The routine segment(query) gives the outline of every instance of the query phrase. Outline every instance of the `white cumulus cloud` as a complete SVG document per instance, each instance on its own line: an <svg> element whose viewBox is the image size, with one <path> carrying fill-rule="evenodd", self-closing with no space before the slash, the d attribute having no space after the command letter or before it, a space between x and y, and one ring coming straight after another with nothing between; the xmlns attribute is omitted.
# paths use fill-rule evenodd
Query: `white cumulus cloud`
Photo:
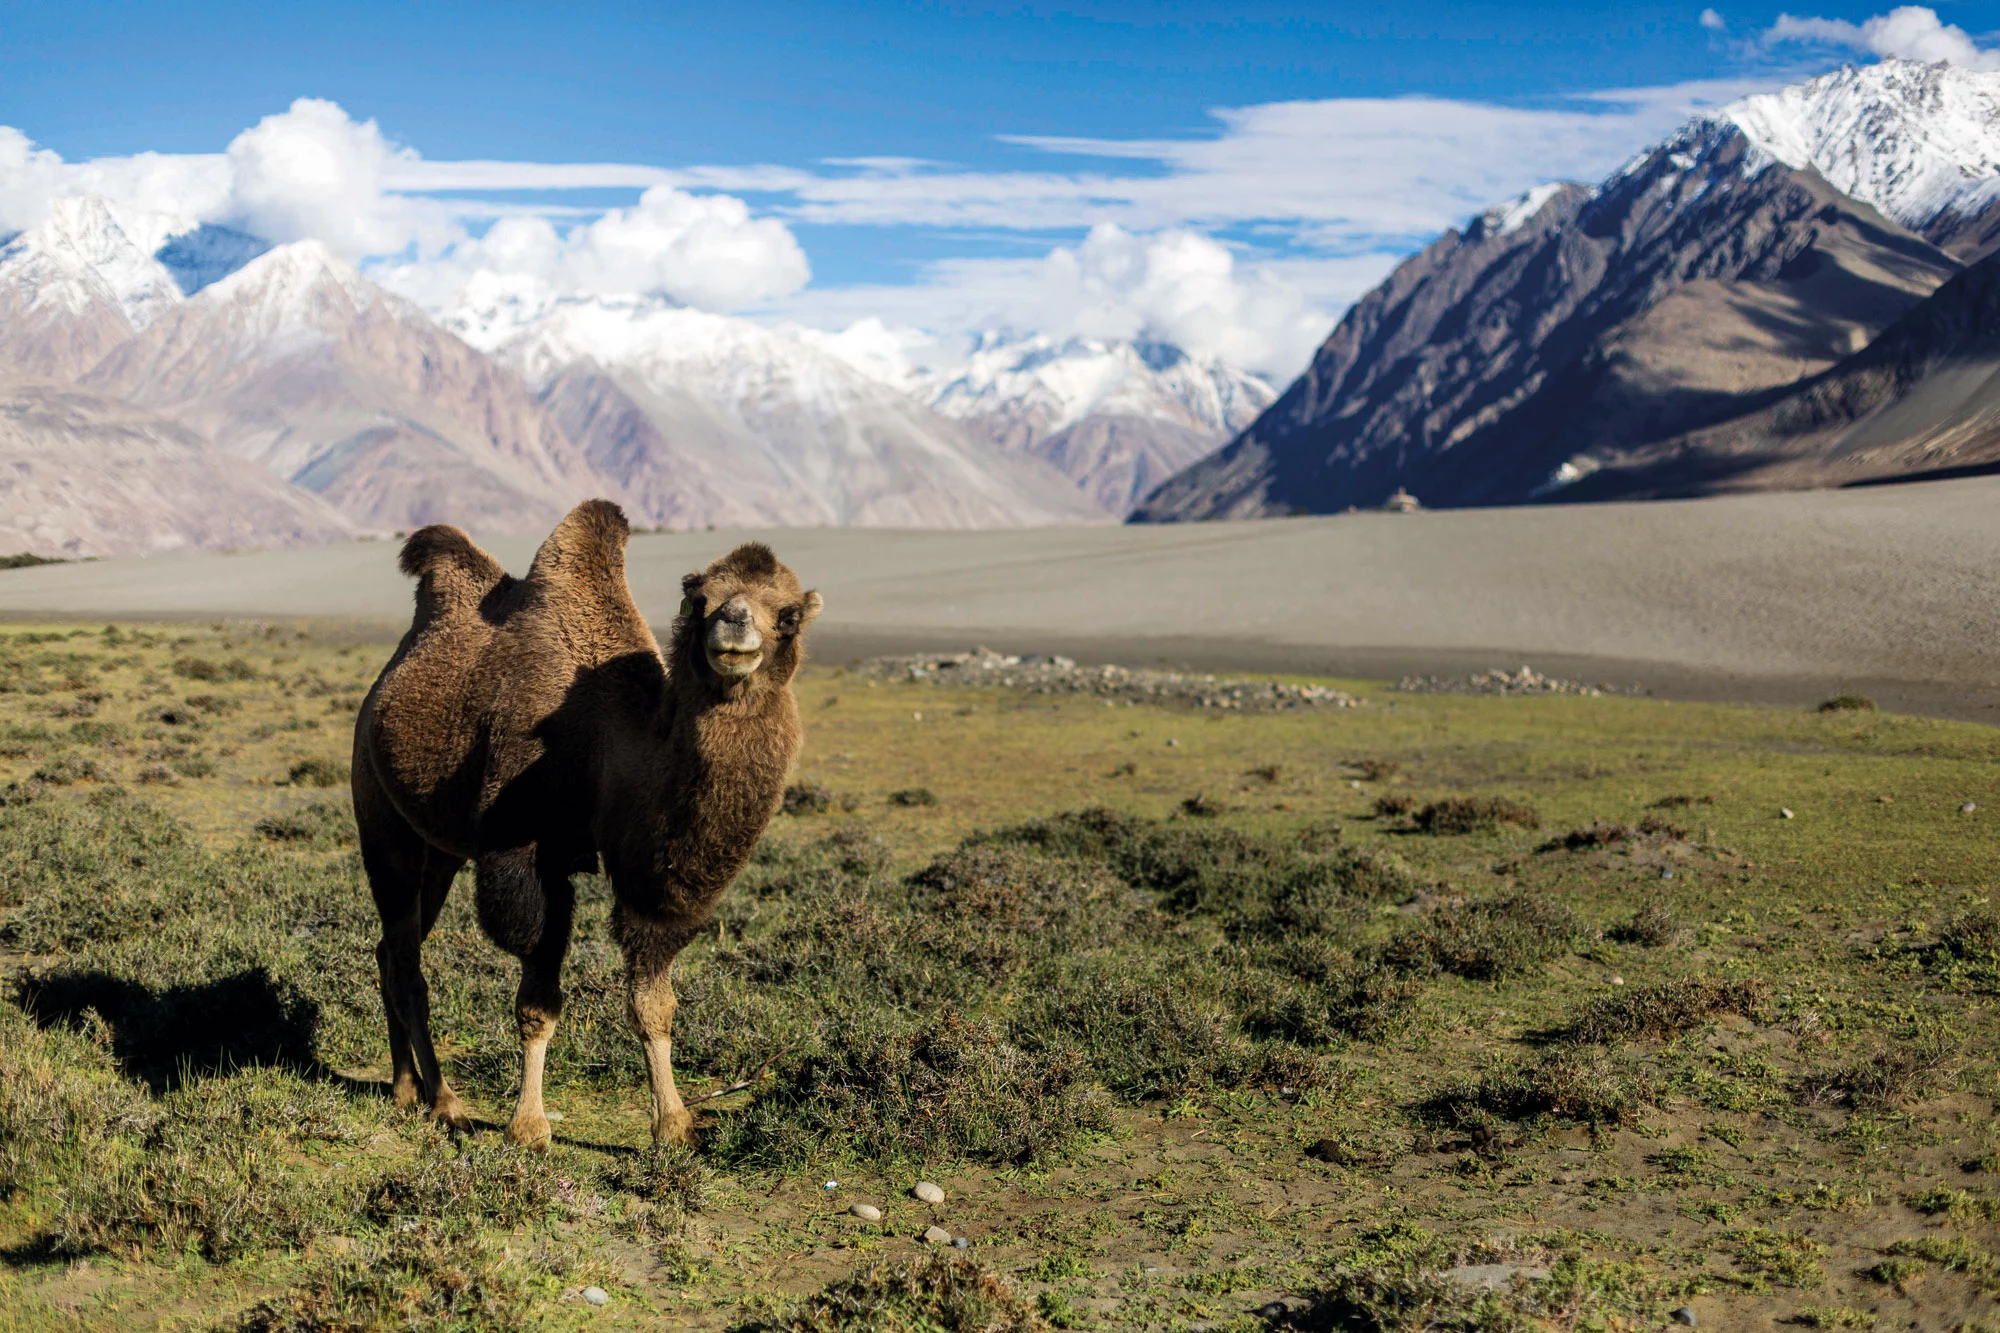
<svg viewBox="0 0 2000 1333"><path fill-rule="evenodd" d="M416 241L422 229L416 200L385 192L385 168L393 158L415 158L414 152L388 142L375 121L357 122L335 102L301 97L285 112L265 117L229 143L230 193L225 212L230 220L276 243L313 238L352 258L397 252Z"/></svg>
<svg viewBox="0 0 2000 1333"><path fill-rule="evenodd" d="M1727 27L1726 21L1716 9L1709 7L1702 10L1698 19L1699 26L1706 30L1714 32L1723 32Z"/></svg>
<svg viewBox="0 0 2000 1333"><path fill-rule="evenodd" d="M461 241L433 259L389 267L380 273L386 282L433 309L444 307L480 273L530 277L559 292L663 293L692 306L733 310L794 293L810 279L810 267L803 249L783 221L753 216L744 201L727 195L695 195L661 184L645 190L637 203L560 231L547 218L528 216L502 217L479 238Z"/></svg>
<svg viewBox="0 0 2000 1333"><path fill-rule="evenodd" d="M1781 14L1763 36L1764 44L1804 43L1838 47L1881 57L1894 57L1931 63L1941 61L1971 69L2000 70L2000 50L1981 49L1961 27L1944 23L1933 9L1919 6L1903 6L1857 23L1844 20Z"/></svg>

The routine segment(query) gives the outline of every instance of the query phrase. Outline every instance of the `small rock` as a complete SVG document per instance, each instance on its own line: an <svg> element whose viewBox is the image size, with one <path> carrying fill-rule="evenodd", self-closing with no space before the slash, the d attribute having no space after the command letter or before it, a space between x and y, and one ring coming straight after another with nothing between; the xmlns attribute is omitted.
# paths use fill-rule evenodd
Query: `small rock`
<svg viewBox="0 0 2000 1333"><path fill-rule="evenodd" d="M1607 979L1612 986L1622 986L1625 984L1622 975L1613 974Z"/></svg>
<svg viewBox="0 0 2000 1333"><path fill-rule="evenodd" d="M865 1203L854 1203L848 1210L852 1215L866 1222L874 1223L882 1221L882 1212L878 1207Z"/></svg>
<svg viewBox="0 0 2000 1333"><path fill-rule="evenodd" d="M1180 744L1177 738L1168 738L1165 744L1169 747L1176 747Z"/></svg>
<svg viewBox="0 0 2000 1333"><path fill-rule="evenodd" d="M545 1118L552 1123L560 1122L564 1120L565 1116L563 1112L551 1110L545 1112Z"/></svg>
<svg viewBox="0 0 2000 1333"><path fill-rule="evenodd" d="M1677 1322L1689 1327L1698 1326L1698 1317L1691 1307L1684 1306L1676 1309L1671 1313L1671 1318Z"/></svg>
<svg viewBox="0 0 2000 1333"><path fill-rule="evenodd" d="M923 715L921 711L913 711L912 716L913 721L922 721Z"/></svg>
<svg viewBox="0 0 2000 1333"><path fill-rule="evenodd" d="M1346 1145L1332 1138L1323 1138L1316 1141L1306 1149L1306 1155L1314 1159L1336 1165L1349 1166L1359 1164L1361 1157Z"/></svg>
<svg viewBox="0 0 2000 1333"><path fill-rule="evenodd" d="M1281 1301L1273 1301L1259 1308L1256 1312L1257 1316L1269 1322L1274 1322L1286 1318L1290 1313L1288 1305Z"/></svg>
<svg viewBox="0 0 2000 1333"><path fill-rule="evenodd" d="M1659 877L1664 880L1670 880L1675 878L1675 871L1671 868L1662 868Z"/></svg>
<svg viewBox="0 0 2000 1333"><path fill-rule="evenodd" d="M951 1233L945 1229L936 1225L930 1225L924 1232L922 1238L928 1244L946 1244L952 1241Z"/></svg>
<svg viewBox="0 0 2000 1333"><path fill-rule="evenodd" d="M915 1197L926 1203L934 1205L942 1204L945 1199L945 1194L941 1187L929 1181L920 1181L914 1187L912 1191Z"/></svg>
<svg viewBox="0 0 2000 1333"><path fill-rule="evenodd" d="M1788 808L1781 808L1779 812L1780 818L1788 820L1795 818L1794 812Z"/></svg>
<svg viewBox="0 0 2000 1333"><path fill-rule="evenodd" d="M1959 807L1960 813L1973 813L1977 808L1975 803L1971 801L1966 801Z"/></svg>
<svg viewBox="0 0 2000 1333"><path fill-rule="evenodd" d="M610 1301L610 1296L603 1288L594 1285L584 1288L580 1294L584 1301L595 1306L607 1305Z"/></svg>
<svg viewBox="0 0 2000 1333"><path fill-rule="evenodd" d="M823 1184L823 1189L829 1192L837 1190L838 1186L837 1180L829 1179Z"/></svg>
<svg viewBox="0 0 2000 1333"><path fill-rule="evenodd" d="M1894 797L1887 795L1878 796L1878 803L1889 804L1894 802Z"/></svg>
<svg viewBox="0 0 2000 1333"><path fill-rule="evenodd" d="M970 1241L968 1237L960 1235L953 1238L952 1243L953 1247L962 1251L970 1249Z"/></svg>

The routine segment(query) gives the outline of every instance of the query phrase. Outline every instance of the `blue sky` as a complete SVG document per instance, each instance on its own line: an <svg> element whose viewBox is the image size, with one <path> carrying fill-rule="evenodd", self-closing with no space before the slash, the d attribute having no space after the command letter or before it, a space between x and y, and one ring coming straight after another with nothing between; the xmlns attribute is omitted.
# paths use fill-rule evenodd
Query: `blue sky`
<svg viewBox="0 0 2000 1333"><path fill-rule="evenodd" d="M541 5L0 5L0 122L70 167L152 153L185 157L185 181L147 185L146 204L259 223L277 239L317 234L436 302L475 265L497 263L498 247L442 262L507 212L539 214L558 236L612 208L629 225L560 251L523 231L509 259L571 282L650 282L687 300L833 328L867 316L945 334L997 318L1091 329L1076 309L1127 300L1126 324L1180 303L1185 324L1204 299L1229 300L1247 330L1233 354L1280 371L1350 297L1439 228L1544 178L1599 174L1698 107L1884 50L1861 26L1885 6L1805 3L1826 25L1815 42L1772 39L1779 8L1648 4L1478 4L1401 0L1393 5L596 5L572 14ZM368 178L293 208L283 157L309 151L313 134L333 135ZM301 98L321 99L378 137L379 153L327 117L276 124L264 138L269 182L245 184L246 158L214 156ZM2000 10L1938 3L1935 27L1957 26L1987 48ZM0 228L30 224L40 185L10 188L0 150ZM612 164L628 171L553 177L504 165ZM467 177L412 164L493 163ZM642 186L676 196L641 216ZM682 247L653 264L643 247ZM706 280L739 263L741 281ZM363 227L340 211L381 213Z"/></svg>

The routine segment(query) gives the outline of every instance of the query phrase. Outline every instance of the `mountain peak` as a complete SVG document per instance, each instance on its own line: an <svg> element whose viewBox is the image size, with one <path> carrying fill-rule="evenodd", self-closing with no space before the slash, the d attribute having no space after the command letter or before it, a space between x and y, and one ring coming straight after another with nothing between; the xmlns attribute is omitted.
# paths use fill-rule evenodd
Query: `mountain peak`
<svg viewBox="0 0 2000 1333"><path fill-rule="evenodd" d="M158 216L128 219L109 200L96 196L67 196L52 200L44 222L0 246L0 280L32 291L35 305L58 307L80 315L98 303L114 304L134 328L143 328L182 299L171 274L153 258L148 232L171 226L173 220Z"/></svg>
<svg viewBox="0 0 2000 1333"><path fill-rule="evenodd" d="M1948 211L1973 211L2000 195L2000 73L1890 58L1868 66L1848 66L1774 92L1750 95L1715 112L1708 120L1738 128L1760 151L1794 169L1813 168L1835 188L1918 230Z"/></svg>

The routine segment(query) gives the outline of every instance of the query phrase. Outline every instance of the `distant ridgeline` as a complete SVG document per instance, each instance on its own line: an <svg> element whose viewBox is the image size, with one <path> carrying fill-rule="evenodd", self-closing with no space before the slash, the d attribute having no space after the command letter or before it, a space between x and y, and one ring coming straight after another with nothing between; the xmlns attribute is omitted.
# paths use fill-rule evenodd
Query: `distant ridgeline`
<svg viewBox="0 0 2000 1333"><path fill-rule="evenodd" d="M1405 262L1347 313L1302 377L1228 447L1173 476L1134 510L1139 522L1250 517L1377 507L1401 487L1433 507L1682 496L1737 489L1815 487L2000 463L2000 256L2000 74L1892 60L1749 98L1695 120L1597 186L1543 186L1450 232Z"/></svg>

